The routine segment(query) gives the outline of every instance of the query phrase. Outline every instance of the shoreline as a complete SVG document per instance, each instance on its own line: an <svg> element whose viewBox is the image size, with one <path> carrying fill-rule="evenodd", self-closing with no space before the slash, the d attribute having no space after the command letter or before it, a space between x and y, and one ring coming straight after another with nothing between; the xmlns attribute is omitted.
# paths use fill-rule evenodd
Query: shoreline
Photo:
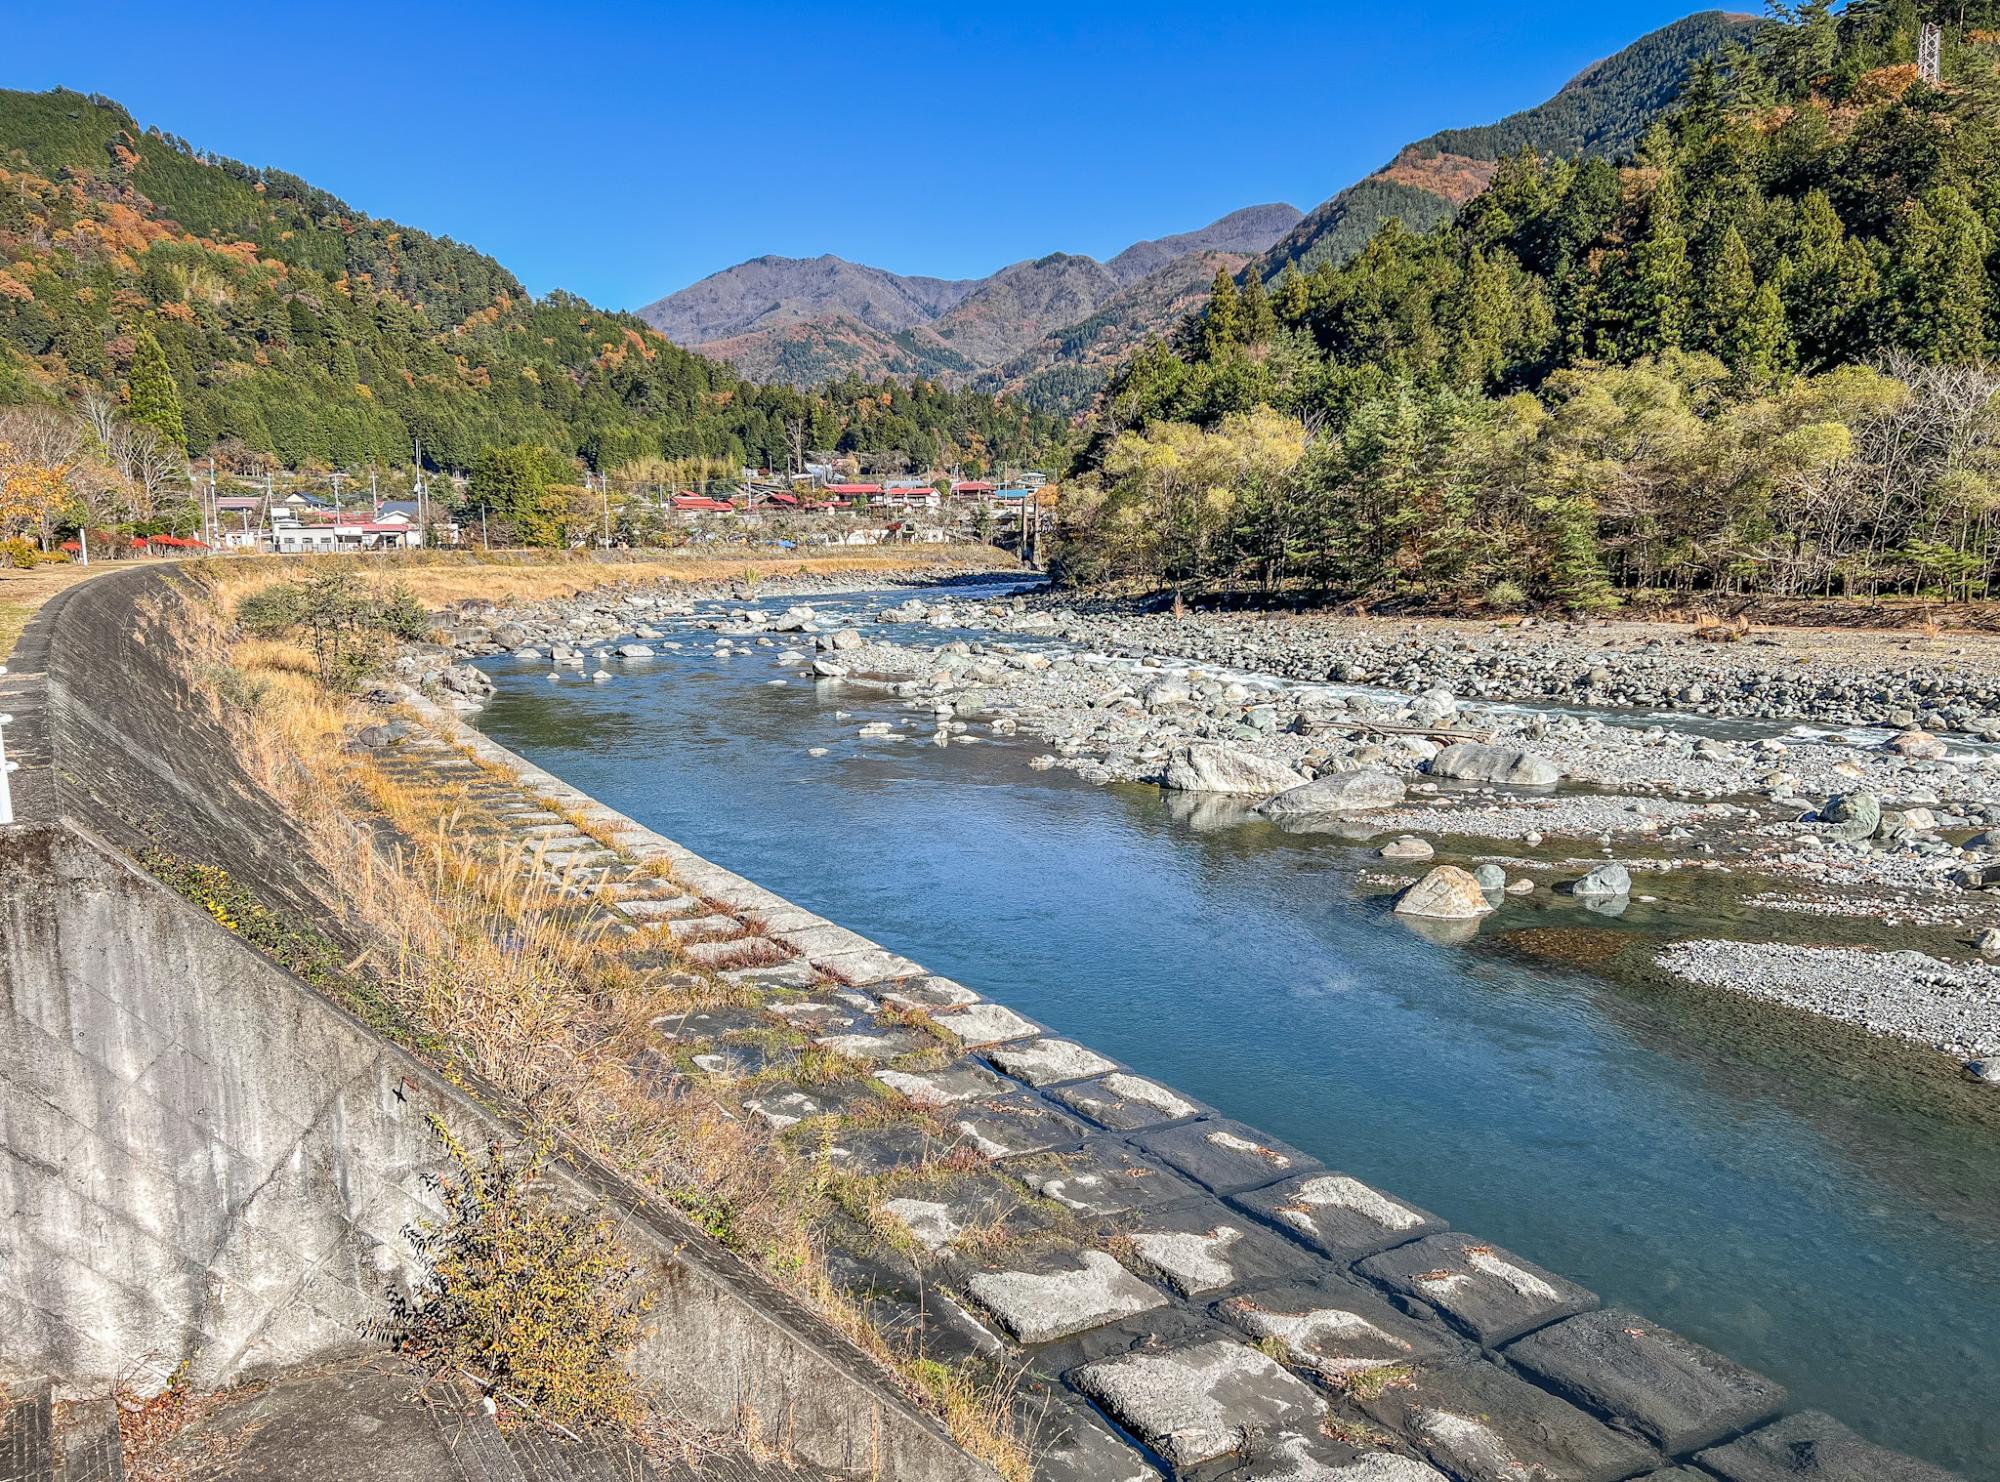
<svg viewBox="0 0 2000 1482"><path fill-rule="evenodd" d="M649 620L683 625L720 645L769 650L777 670L890 698L939 744L983 734L1032 736L1050 748L1030 765L1066 767L1088 781L1164 784L1175 808L1197 829L1261 822L1388 852L1370 883L1406 891L1447 860L1499 871L1499 880L1423 928L1439 938L1464 940L1521 891L1550 907L1586 906L1600 918L1675 895L1681 880L1743 882L1742 903L1826 967L1831 982L1766 983L1765 998L1896 1035L1953 1057L1980 1079L2000 1079L2000 983L1972 1006L1844 1016L1831 1006L1856 999L1868 961L1836 951L1914 949L1983 983L1980 942L2000 943L2000 845L2000 749L1921 731L1852 735L1853 706L1830 703L1803 725L1716 716L1728 706L1684 707L1686 731L1674 717L1540 710L1532 679L1567 672L1574 655L1558 643L1529 669L1493 668L1470 694L1390 686L1434 677L1421 647L1384 673L1326 659L1328 641L1345 650L1388 641L1364 620L1308 617L1306 640L1289 648L1267 636L1237 643L1241 626L1267 630L1264 618L1168 619L1170 650L1123 618L1088 618L1045 591L994 597L1000 574L934 580L876 617L903 641L877 641L883 628L826 631L805 601L783 613L703 610L714 602L912 588L894 574L858 581L835 574L742 586L724 582L653 597L543 603L456 626L450 658L559 649L576 668L610 661L621 639L683 646ZM1641 624L1638 631L1583 629L1567 641L1607 656L1614 690L1628 661L1654 685L1678 682L1676 658L1716 665L1710 645L1683 635L1678 649ZM1358 772L1394 779L1392 801L1273 816L1276 793ZM1436 776L1439 753L1458 736L1528 760L1561 780L1526 788L1489 769L1464 778ZM1865 672L1901 654L1911 640L1890 634L1817 656L1814 683L1855 690L1850 654ZM1454 657L1520 653L1522 631L1488 626L1449 651ZM1599 900L1570 895L1598 865L1623 867L1630 883ZM1192 754L1250 781L1169 775ZM1662 969L1698 982L1697 956L1660 954ZM1690 920L1674 939L1692 945L1712 936ZM1741 665L1761 651L1729 643L1724 659ZM1226 666L1186 657L1230 645ZM1351 622L1365 631L1328 640L1328 626ZM1867 824L1831 820L1849 807ZM2000 640L1989 656L2000 685ZM1865 939L1839 940L1847 922ZM1952 691L1938 705L1967 708Z"/></svg>
<svg viewBox="0 0 2000 1482"><path fill-rule="evenodd" d="M1605 1324L1595 1297L1505 1251L1444 1231L1442 1221L1318 1165L1305 1155L1138 1075L871 940L816 916L641 826L435 708L426 717L448 738L588 817L631 851L666 855L682 888L800 953L799 963L840 983L814 1011L847 1016L830 1027L857 1053L871 1036L899 1033L913 1008L946 1031L960 1058L939 1068L875 1073L895 1093L953 1116L986 1167L1120 1235L1104 1247L983 1256L971 1238L986 1220L1020 1218L1002 1184L904 1177L882 1209L907 1229L938 1322L1031 1365L1060 1440L1037 1474L1052 1479L1154 1476L1127 1447L1136 1441L1148 1459L1198 1444L1174 1417L1189 1404L1268 1429L1276 1454L1338 1469L1403 1466L1412 1480L1498 1454L1535 1465L1632 1444L1629 1435L1523 1381L1459 1336L1483 1331L1518 1366ZM811 1138L858 1158L880 1155L868 1135L839 1125L854 1101L835 1088L748 1102L749 1112L791 1131L834 1121ZM1445 1290L1421 1292L1389 1274L1412 1260L1427 1271L1448 1266L1486 1302L1509 1290L1533 1312L1484 1331ZM1658 1340L1698 1354L1753 1392L1776 1397L1777 1387L1648 1324L1637 1358L1641 1389L1673 1382ZM764 1007L792 1023L803 1010L789 996L813 990L782 965L729 973L737 981L785 985ZM856 1252L852 1271L894 1309L911 1277ZM1477 1416L1449 1437L1399 1422L1430 1407ZM1863 1447L1835 1422L1810 1412L1768 1422ZM733 1041L726 1032L691 1063L724 1079ZM1396 1404L1381 1407L1354 1375L1393 1370ZM1098 1188L1141 1173L1160 1190L1134 1203ZM1354 1272L1310 1293L1295 1284L1328 1258ZM1491 1286L1470 1251L1535 1279ZM1755 1436L1767 1421L1747 1418L1729 1428ZM1225 1325L1190 1320L1211 1303ZM1255 1150L1250 1169L1237 1168L1235 1148ZM1619 1466L1653 1466L1636 1452Z"/></svg>

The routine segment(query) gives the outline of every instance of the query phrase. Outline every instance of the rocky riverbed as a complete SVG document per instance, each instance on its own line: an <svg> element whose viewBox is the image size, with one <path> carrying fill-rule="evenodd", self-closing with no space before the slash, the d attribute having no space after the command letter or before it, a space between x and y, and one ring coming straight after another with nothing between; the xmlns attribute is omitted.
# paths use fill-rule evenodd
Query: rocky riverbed
<svg viewBox="0 0 2000 1482"><path fill-rule="evenodd" d="M1540 895L1612 917L1689 879L1741 878L1743 909L1766 935L1838 931L1844 921L1880 934L1922 930L1921 946L1964 956L1969 974L1948 1001L1913 990L1889 1013L1872 985L1897 957L1822 954L1757 993L1989 1064L2000 1030L2000 979L1977 955L2000 948L2000 750L1979 738L2000 732L2000 646L1969 638L1956 654L1899 635L1751 638L1718 644L1647 628L1483 628L1458 638L1327 618L1274 624L1250 617L1080 613L988 588L942 586L853 620L847 603L744 604L745 591L619 592L524 610L462 609L439 644L408 655L404 673L467 710L478 707L491 681L465 658L502 654L550 664L550 678L611 680L655 654L694 651L771 663L775 682L809 682L902 710L902 721L857 721L864 736L944 746L1026 736L1046 747L1030 765L1067 768L1090 782L1158 784L1196 829L1256 824L1345 840L1398 871L1395 910L1435 933L1467 935L1511 897ZM1663 970L1705 984L1732 976L1685 946L1659 954ZM807 581L790 591L807 599L829 589Z"/></svg>

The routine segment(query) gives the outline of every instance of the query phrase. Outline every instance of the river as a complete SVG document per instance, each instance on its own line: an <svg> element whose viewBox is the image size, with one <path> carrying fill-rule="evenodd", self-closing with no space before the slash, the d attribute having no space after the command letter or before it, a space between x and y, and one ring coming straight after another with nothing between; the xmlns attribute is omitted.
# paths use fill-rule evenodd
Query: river
<svg viewBox="0 0 2000 1482"><path fill-rule="evenodd" d="M548 681L546 663L487 661L499 690L476 724L503 744L705 856L1355 1174L1784 1381L1796 1407L1822 1407L1871 1438L1989 1482L2000 1482L2000 1106L1936 1057L1636 970L1597 974L1551 964L1490 929L1471 947L1441 946L1403 927L1357 879L1362 850L1253 825L1203 832L1152 788L1096 786L1027 764L1042 748L1027 737L939 748L912 722L908 741L856 736L867 721L906 719L888 698L779 675L771 654L717 659L704 632L687 631L681 651L621 664L612 682ZM1645 934L1646 918L1611 925L1548 910L1532 923ZM862 618L908 592L808 600ZM938 638L885 625L870 636Z"/></svg>

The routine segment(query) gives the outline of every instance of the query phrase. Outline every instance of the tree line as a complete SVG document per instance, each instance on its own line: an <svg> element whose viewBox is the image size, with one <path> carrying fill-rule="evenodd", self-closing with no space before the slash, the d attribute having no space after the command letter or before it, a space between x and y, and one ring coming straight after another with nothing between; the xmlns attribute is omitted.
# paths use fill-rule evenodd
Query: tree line
<svg viewBox="0 0 2000 1482"><path fill-rule="evenodd" d="M566 462L568 477L654 458L782 468L814 455L847 456L886 474L956 463L971 471L1045 461L1064 436L1063 424L1004 399L916 384L843 380L812 392L747 384L728 369L677 347L632 315L603 311L566 292L535 298L494 261L459 244L368 217L293 177L195 153L183 141L140 128L115 104L62 92L0 92L0 405L74 406L85 393L109 397L134 424L151 427L168 446L235 471L407 466L418 443L427 468L468 475L488 450L532 441Z"/></svg>
<svg viewBox="0 0 2000 1482"><path fill-rule="evenodd" d="M1982 1L1781 5L1745 46L1696 67L1676 106L1621 164L1515 155L1453 221L1419 234L1392 219L1352 261L1239 282L1219 273L1204 311L1129 362L1101 402L1065 523L1064 570L1078 579L1253 580L1380 595L1604 605L1624 589L1796 593L1989 593L2000 556L2000 374L2000 38ZM1933 87L1915 73L1917 30L1927 18L1946 22L1945 76ZM1167 464L1201 486L1176 490Z"/></svg>

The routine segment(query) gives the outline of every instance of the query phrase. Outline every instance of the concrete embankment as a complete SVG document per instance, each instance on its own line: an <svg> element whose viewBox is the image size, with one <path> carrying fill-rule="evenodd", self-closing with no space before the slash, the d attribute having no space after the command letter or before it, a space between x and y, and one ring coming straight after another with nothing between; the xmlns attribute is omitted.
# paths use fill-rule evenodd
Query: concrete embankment
<svg viewBox="0 0 2000 1482"><path fill-rule="evenodd" d="M64 594L40 614L13 657L5 701L15 715L19 826L0 832L0 1319L0 1374L54 1378L67 1393L156 1392L178 1371L200 1388L364 1350L389 1294L415 1275L405 1227L435 1210L424 1181L442 1162L427 1119L438 1116L467 1144L519 1135L508 1109L444 1079L246 947L220 924L134 867L128 855L153 844L226 867L275 907L337 930L333 883L317 878L290 821L253 779L201 697L189 694L170 657L184 630L170 576L138 572L101 578ZM646 1388L679 1418L719 1432L747 1431L818 1465L869 1476L957 1480L993 1476L902 1397L870 1357L685 1219L586 1162L551 1172L561 1195L618 1211L626 1244L659 1296L636 1367Z"/></svg>
<svg viewBox="0 0 2000 1482"><path fill-rule="evenodd" d="M1825 1414L1789 1414L1782 1387L1495 1245L1149 1079L869 940L801 909L645 831L433 710L436 732L610 830L622 848L662 850L691 899L659 908L686 921L689 950L712 959L740 996L666 1028L682 1075L868 1184L871 1220L836 1221L827 1234L833 1272L881 1325L920 1335L930 1354L1004 1356L1043 1419L1044 1478L1349 1478L1353 1482L1646 1477L1696 1463L1726 1480L1770 1476L1774 1458L1812 1457L1815 1476L1938 1478L1936 1470L1868 1445ZM585 650L645 633L659 608L639 598L552 622L537 638ZM850 1077L828 1081L770 1044L777 1025L804 1029L812 1045L858 1062ZM935 1112L941 1134L883 1121L882 1099ZM949 1047L938 1058L913 1031L918 1020Z"/></svg>

